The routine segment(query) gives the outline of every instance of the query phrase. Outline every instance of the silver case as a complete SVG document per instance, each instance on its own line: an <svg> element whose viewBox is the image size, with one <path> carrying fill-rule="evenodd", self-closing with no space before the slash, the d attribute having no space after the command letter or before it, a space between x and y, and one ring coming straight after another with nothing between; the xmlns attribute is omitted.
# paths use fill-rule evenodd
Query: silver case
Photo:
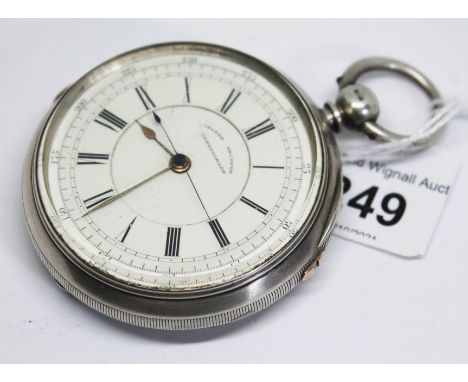
<svg viewBox="0 0 468 382"><path fill-rule="evenodd" d="M320 110L290 81L266 64L242 53L223 47L206 44L188 43L160 44L139 49L132 52L176 46L190 46L216 50L253 60L280 78L283 86L294 92L300 107L304 109L310 119L311 124L318 134L323 155L323 172L317 202L301 230L296 234L281 261L272 268L251 278L246 283L207 295L170 298L137 294L130 291L118 289L103 280L97 279L77 265L63 250L65 244L59 242L52 226L45 215L42 205L37 199L37 182L35 178L35 160L41 135L47 127L49 119L57 105L67 92L66 90L58 96L56 103L41 124L25 160L23 172L23 205L29 231L36 250L41 260L56 282L67 292L88 306L112 318L134 325L151 328L175 330L197 329L230 323L253 314L271 305L289 292L304 278L304 274L316 263L326 244L341 205L342 188L341 165L335 140ZM107 61L102 66L126 54Z"/></svg>

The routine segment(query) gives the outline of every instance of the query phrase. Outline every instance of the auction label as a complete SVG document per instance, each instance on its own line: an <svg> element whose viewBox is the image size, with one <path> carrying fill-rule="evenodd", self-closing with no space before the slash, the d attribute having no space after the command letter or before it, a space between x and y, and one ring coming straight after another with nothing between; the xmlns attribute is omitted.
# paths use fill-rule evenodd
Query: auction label
<svg viewBox="0 0 468 382"><path fill-rule="evenodd" d="M338 218L334 234L340 237L402 256L413 257L423 255L429 243L461 164L449 153L441 149L431 148L424 152L403 159L397 162L383 163L371 159L359 160L343 166L344 184L343 208Z"/></svg>

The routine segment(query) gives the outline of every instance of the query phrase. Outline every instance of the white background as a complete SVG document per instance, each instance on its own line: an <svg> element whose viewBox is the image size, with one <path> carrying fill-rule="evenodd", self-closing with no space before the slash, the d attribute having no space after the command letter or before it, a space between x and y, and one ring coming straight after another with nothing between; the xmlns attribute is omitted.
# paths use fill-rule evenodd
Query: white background
<svg viewBox="0 0 468 382"><path fill-rule="evenodd" d="M468 21L317 21L313 20L185 21L1 21L0 26L0 180L1 220L0 225L0 362L468 362L468 238L466 220L468 209L466 198L468 183L467 155L468 141L467 119L454 121L438 145L449 149L462 161L463 165L429 249L423 258L407 260L334 237L330 241L326 256L315 276L272 307L255 316L229 326L190 332L166 332L135 328L104 317L67 296L57 288L35 254L27 234L21 209L20 176L24 155L39 121L58 92L93 66L114 55L142 45L173 40L197 40L227 45L257 56L291 77L320 105L336 95L335 79L353 60L370 55L388 55L407 61L429 75L444 94L468 101L468 50L465 43L468 36ZM370 78L382 102L382 121L402 131L411 130L411 123L420 123L424 118L425 98L414 88L399 80Z"/></svg>

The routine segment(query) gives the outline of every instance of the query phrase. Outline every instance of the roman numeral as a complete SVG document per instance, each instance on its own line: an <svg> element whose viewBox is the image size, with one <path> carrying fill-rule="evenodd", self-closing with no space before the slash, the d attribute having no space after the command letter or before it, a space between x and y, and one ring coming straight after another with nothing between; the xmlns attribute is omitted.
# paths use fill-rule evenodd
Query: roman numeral
<svg viewBox="0 0 468 382"><path fill-rule="evenodd" d="M265 215L269 212L265 209L249 199L243 196L240 199L242 202L256 210L261 213Z"/></svg>
<svg viewBox="0 0 468 382"><path fill-rule="evenodd" d="M78 153L77 159L78 157L77 163L78 165L95 164L105 164L108 160L110 155L106 154L105 154L83 153Z"/></svg>
<svg viewBox="0 0 468 382"><path fill-rule="evenodd" d="M99 204L112 197L114 193L112 189L103 192L87 199L82 201L83 202L88 210L89 209L93 207L98 204Z"/></svg>
<svg viewBox="0 0 468 382"><path fill-rule="evenodd" d="M120 240L123 244L125 240L135 221L137 217L135 217L126 228L124 232L121 240Z"/></svg>
<svg viewBox="0 0 468 382"><path fill-rule="evenodd" d="M258 165L254 165L253 168L271 169L284 169L284 166L270 166Z"/></svg>
<svg viewBox="0 0 468 382"><path fill-rule="evenodd" d="M175 257L179 256L180 242L181 228L179 227L168 227L167 230L165 256L174 257Z"/></svg>
<svg viewBox="0 0 468 382"><path fill-rule="evenodd" d="M103 109L95 120L97 123L107 128L116 132L118 132L119 131L115 129L123 129L127 124L125 121L118 117L116 115L105 109Z"/></svg>
<svg viewBox="0 0 468 382"><path fill-rule="evenodd" d="M189 78L185 77L185 90L187 103L188 103L192 102L190 101L190 97L189 84L188 79Z"/></svg>
<svg viewBox="0 0 468 382"><path fill-rule="evenodd" d="M209 221L210 228L211 228L213 232L221 247L224 247L230 244L230 243L224 232L221 227L218 220L214 218L214 220Z"/></svg>
<svg viewBox="0 0 468 382"><path fill-rule="evenodd" d="M269 119L267 119L249 129L244 131L245 134L248 140L256 137L262 134L274 129L275 127L271 122Z"/></svg>
<svg viewBox="0 0 468 382"><path fill-rule="evenodd" d="M241 94L240 92L235 90L236 89L232 89L228 97L224 103L220 110L220 112L226 114L232 106L237 99L238 99Z"/></svg>
<svg viewBox="0 0 468 382"><path fill-rule="evenodd" d="M146 91L142 86L137 86L139 87L135 88L136 92L137 92L138 96L146 109L149 110L156 107L156 106Z"/></svg>

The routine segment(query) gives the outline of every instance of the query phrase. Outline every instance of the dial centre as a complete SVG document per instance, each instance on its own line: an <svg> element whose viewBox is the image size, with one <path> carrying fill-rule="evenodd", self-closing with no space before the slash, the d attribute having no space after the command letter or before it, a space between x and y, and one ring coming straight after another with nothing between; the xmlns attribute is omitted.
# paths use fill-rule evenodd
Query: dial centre
<svg viewBox="0 0 468 382"><path fill-rule="evenodd" d="M180 153L174 154L171 158L169 163L172 170L173 171L177 173L183 173L189 170L191 166L191 161L189 157L184 154Z"/></svg>
<svg viewBox="0 0 468 382"><path fill-rule="evenodd" d="M162 123L162 127L155 121L152 113L147 113L138 119L139 124L129 126L123 131L114 147L110 162L113 187L118 192L126 189L166 167L170 170L167 174L152 179L119 198L134 214L149 221L174 227L193 225L206 222L208 218L214 219L239 199L248 181L251 167L249 149L241 132L228 119L216 112L203 107L191 105L173 105L157 109L157 114ZM160 145L170 148L170 156ZM150 138L140 126L148 128ZM191 178L179 175L189 173ZM160 143L155 142L154 135Z"/></svg>

